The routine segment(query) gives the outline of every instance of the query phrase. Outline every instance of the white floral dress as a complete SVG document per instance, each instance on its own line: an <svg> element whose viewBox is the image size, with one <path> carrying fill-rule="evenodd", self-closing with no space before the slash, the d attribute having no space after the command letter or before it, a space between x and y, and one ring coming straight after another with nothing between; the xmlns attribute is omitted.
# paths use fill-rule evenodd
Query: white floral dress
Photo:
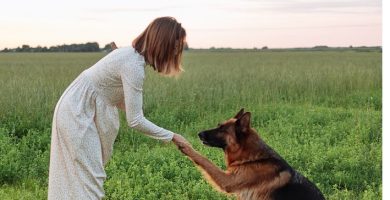
<svg viewBox="0 0 390 200"><path fill-rule="evenodd" d="M144 117L142 107L142 88L145 74L144 70L145 62L144 57L136 52L132 46L115 50L103 58L94 65L80 74L65 91L56 105L53 118L50 159L48 195L48 200L77 199L102 199L104 196L103 183L106 177L104 166L112 155L113 144L117 135L119 127L119 117L116 105L122 102L125 103L127 121L129 126L154 138L166 141L171 141L173 133L154 124Z"/></svg>

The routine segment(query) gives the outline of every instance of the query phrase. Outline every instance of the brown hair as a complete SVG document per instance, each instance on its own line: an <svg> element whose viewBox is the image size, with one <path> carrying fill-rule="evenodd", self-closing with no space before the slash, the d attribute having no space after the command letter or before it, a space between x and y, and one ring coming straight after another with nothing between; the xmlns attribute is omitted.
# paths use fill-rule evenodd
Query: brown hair
<svg viewBox="0 0 390 200"><path fill-rule="evenodd" d="M185 37L186 37L186 32L184 28L177 22L175 18L171 17L161 17L152 21L144 31L135 39L134 39L132 44L137 52L144 56L146 62L154 68L157 72L167 75L174 75L178 74L183 71L181 67L181 60Z"/></svg>

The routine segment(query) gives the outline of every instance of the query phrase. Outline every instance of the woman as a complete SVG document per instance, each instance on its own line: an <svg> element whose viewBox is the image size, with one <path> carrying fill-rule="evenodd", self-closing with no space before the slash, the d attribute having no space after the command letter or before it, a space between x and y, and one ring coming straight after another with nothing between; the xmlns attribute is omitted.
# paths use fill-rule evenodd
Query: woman
<svg viewBox="0 0 390 200"><path fill-rule="evenodd" d="M103 183L106 177L104 166L111 157L113 146L119 127L119 118L117 108L123 109L126 113L127 122L129 126L153 138L168 142L172 140L177 145L186 143L185 139L181 136L158 126L149 121L144 117L142 109L142 90L145 73L144 69L145 65L151 65L156 72L166 75L174 75L181 72L181 58L186 35L185 29L173 17L162 17L154 20L133 42L131 47L116 49L79 75L64 92L56 106L53 119L50 160L48 198L53 200L68 199L100 199L104 197Z"/></svg>

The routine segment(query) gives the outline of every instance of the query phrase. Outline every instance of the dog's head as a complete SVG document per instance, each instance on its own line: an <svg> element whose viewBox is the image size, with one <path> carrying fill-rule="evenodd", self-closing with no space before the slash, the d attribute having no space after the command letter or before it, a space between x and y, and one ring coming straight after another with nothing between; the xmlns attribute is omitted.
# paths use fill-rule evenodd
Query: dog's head
<svg viewBox="0 0 390 200"><path fill-rule="evenodd" d="M200 139L202 140L203 144L213 147L218 147L224 149L229 149L229 151L235 151L239 149L244 145L248 143L248 140L254 139L257 140L259 139L252 137L253 133L250 123L251 117L251 112L244 112L244 109L241 109L234 117L222 123L218 124L217 128L207 130L203 131L198 134ZM257 134L254 136L257 137Z"/></svg>

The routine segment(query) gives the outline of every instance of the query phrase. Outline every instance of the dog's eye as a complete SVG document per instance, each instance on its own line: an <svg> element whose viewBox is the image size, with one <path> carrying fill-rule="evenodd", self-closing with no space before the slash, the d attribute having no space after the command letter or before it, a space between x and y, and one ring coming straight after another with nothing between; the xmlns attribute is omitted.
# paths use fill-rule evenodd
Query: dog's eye
<svg viewBox="0 0 390 200"><path fill-rule="evenodd" d="M220 124L218 127L218 131L219 131L223 132L227 130L228 127Z"/></svg>
<svg viewBox="0 0 390 200"><path fill-rule="evenodd" d="M223 125L220 123L218 123L217 126L220 127Z"/></svg>

